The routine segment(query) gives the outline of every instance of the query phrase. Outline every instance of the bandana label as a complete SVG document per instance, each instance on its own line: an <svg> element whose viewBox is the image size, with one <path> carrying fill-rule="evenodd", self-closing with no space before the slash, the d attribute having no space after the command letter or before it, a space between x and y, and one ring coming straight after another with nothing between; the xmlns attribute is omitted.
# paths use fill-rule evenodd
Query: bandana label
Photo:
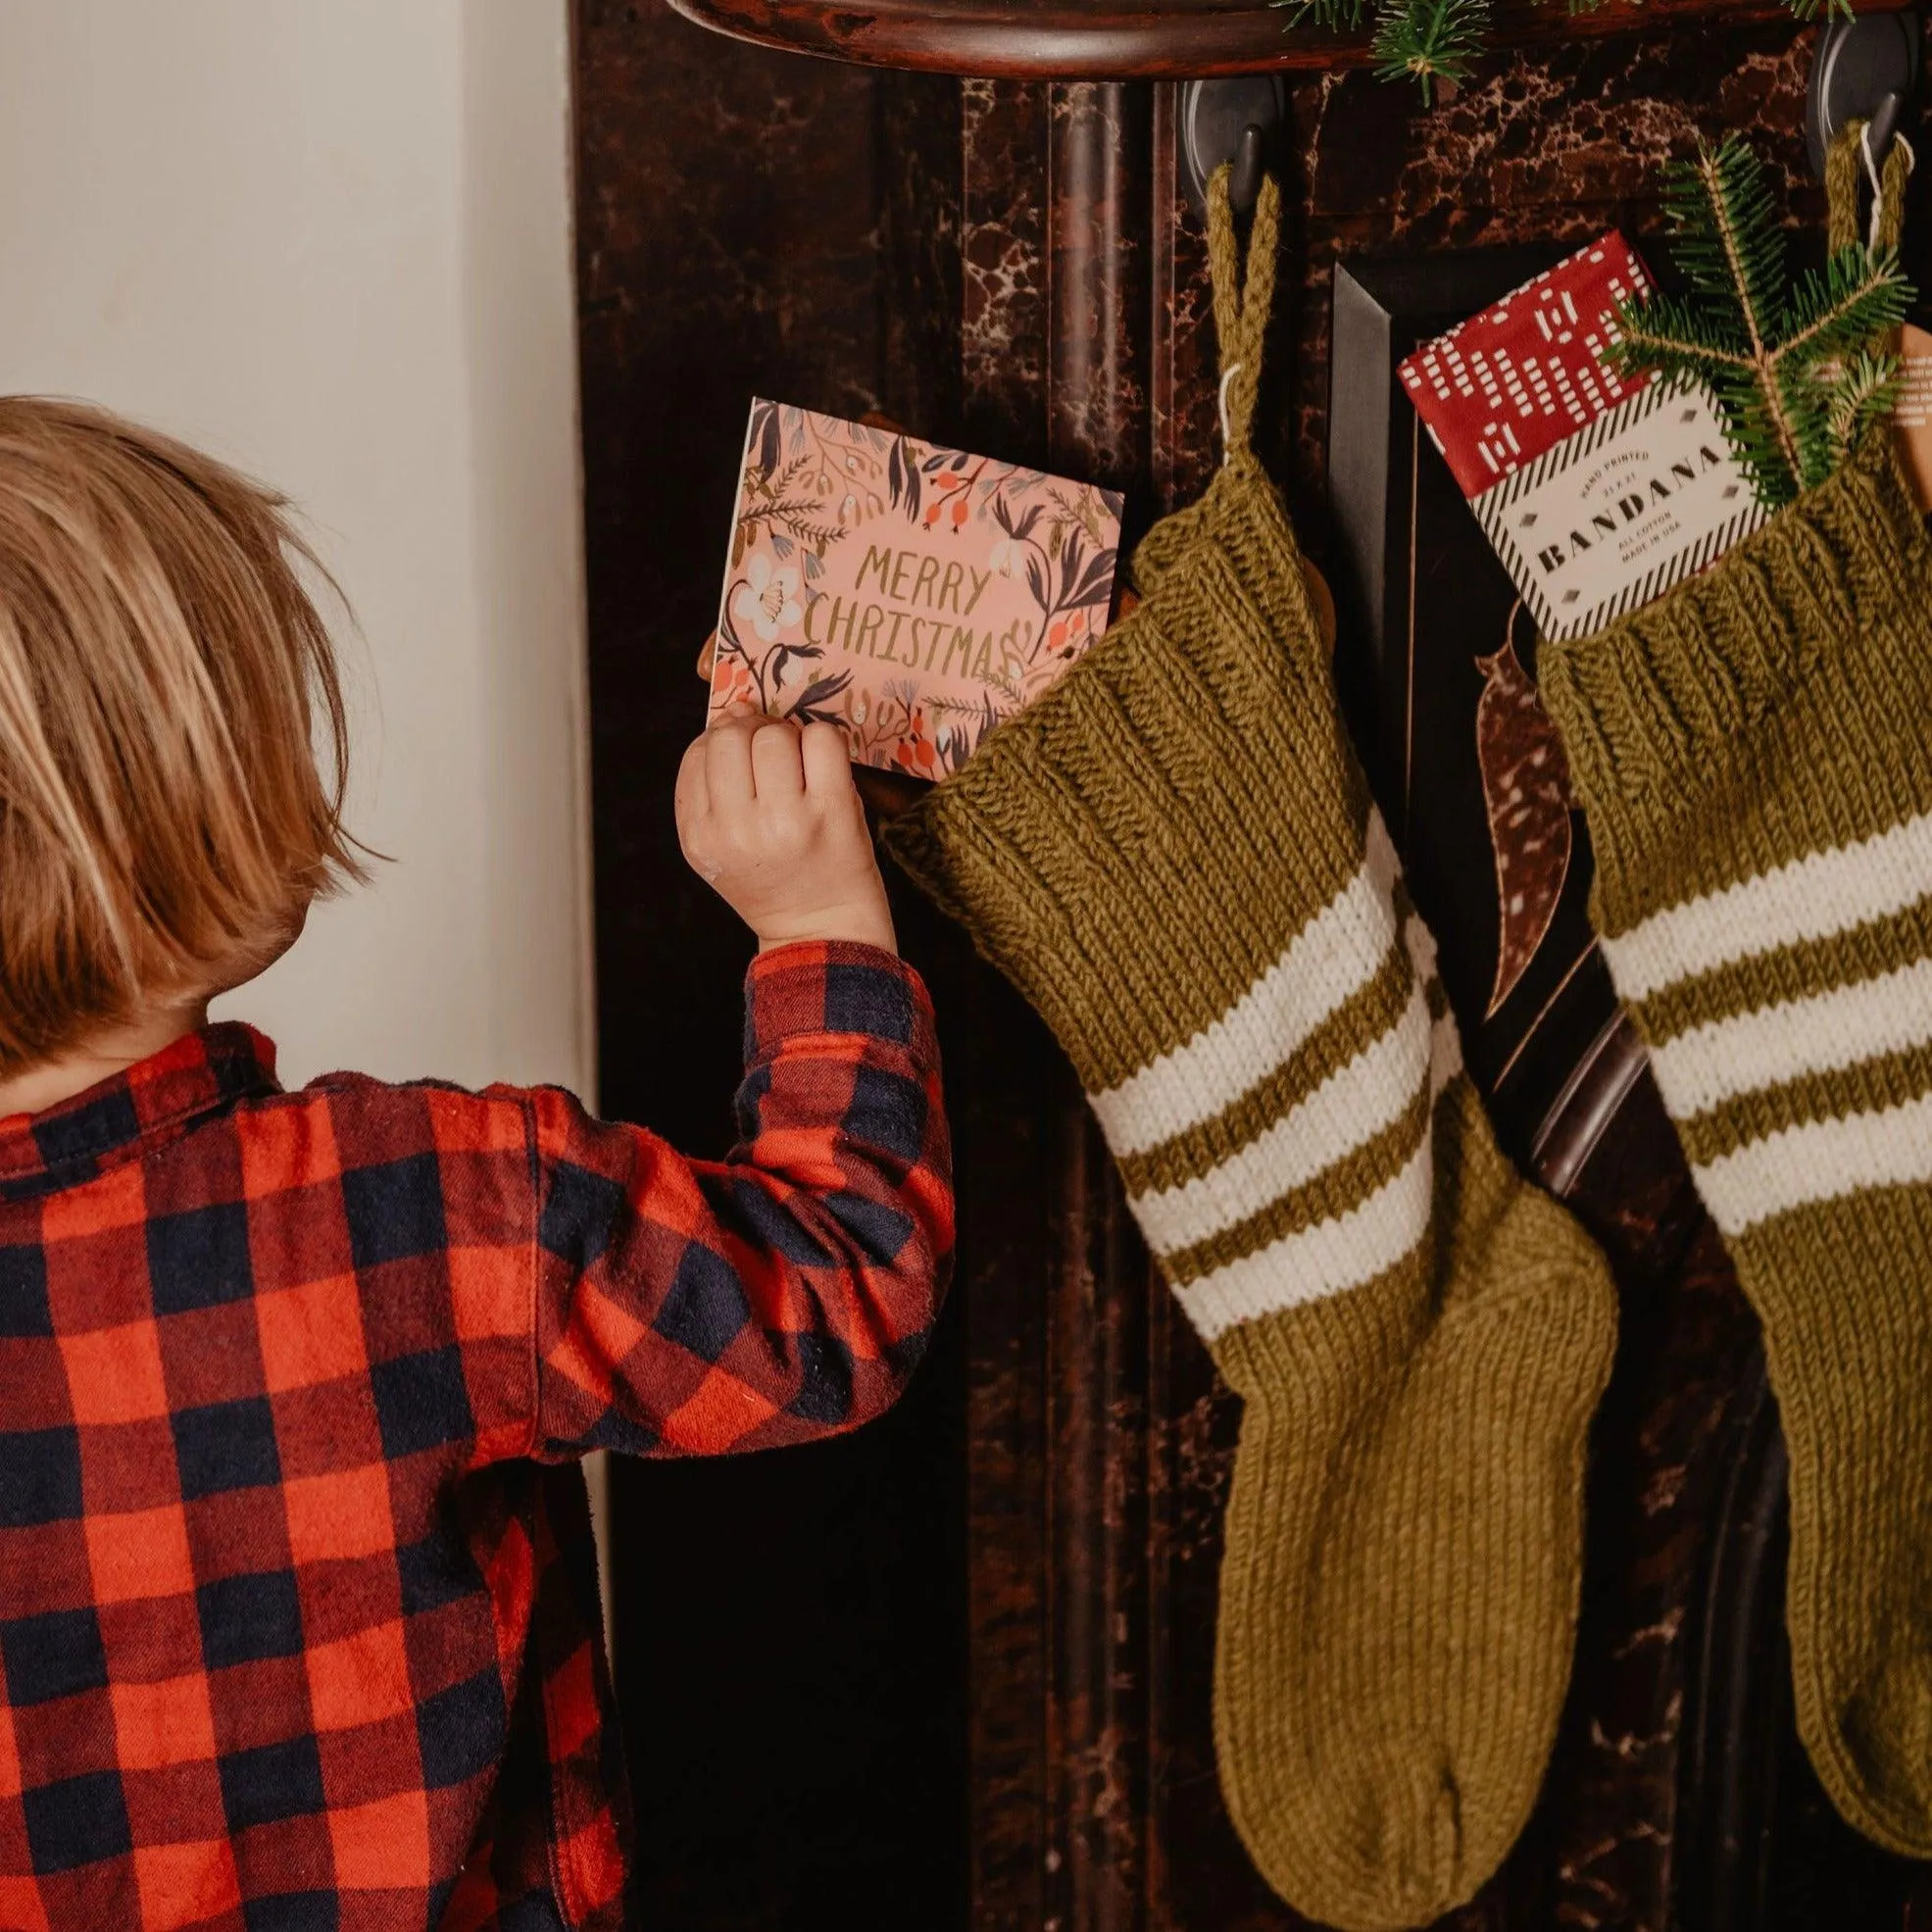
<svg viewBox="0 0 1932 1932"><path fill-rule="evenodd" d="M1564 639L1592 631L1707 567L1766 517L1729 449L1713 400L1701 388L1666 385L1647 375L1622 380L1607 366L1603 353L1615 338L1615 306L1651 292L1649 273L1623 238L1613 231L1403 362L1400 378L1545 636Z"/></svg>

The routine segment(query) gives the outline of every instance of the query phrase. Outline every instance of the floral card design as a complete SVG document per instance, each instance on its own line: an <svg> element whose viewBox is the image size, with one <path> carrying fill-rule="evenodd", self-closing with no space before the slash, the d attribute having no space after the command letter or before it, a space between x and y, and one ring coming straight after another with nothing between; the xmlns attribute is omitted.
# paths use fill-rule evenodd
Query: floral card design
<svg viewBox="0 0 1932 1932"><path fill-rule="evenodd" d="M1055 683L1107 628L1115 575L1121 500L1117 493L930 444L903 433L757 399L751 407L728 564L719 610L710 707L748 703L769 715L841 725L857 762L934 780L958 769L990 731Z"/></svg>

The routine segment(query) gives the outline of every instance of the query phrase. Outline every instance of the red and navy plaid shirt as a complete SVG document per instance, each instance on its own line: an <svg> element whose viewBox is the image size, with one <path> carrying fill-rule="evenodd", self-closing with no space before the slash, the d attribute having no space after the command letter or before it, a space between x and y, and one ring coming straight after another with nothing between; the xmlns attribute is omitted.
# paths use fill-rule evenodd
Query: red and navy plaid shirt
<svg viewBox="0 0 1932 1932"><path fill-rule="evenodd" d="M791 946L751 968L739 1145L722 1164L688 1162L645 1130L597 1122L563 1091L397 1086L344 1074L282 1093L269 1044L244 1026L212 1026L53 1111L0 1121L0 1929L211 1927L245 1932L374 1932L406 1927L607 1928L621 1923L625 1803L578 1457L598 1447L634 1455L712 1455L797 1442L853 1428L894 1401L929 1334L952 1251L949 1159L931 1012L914 972L863 946Z"/></svg>

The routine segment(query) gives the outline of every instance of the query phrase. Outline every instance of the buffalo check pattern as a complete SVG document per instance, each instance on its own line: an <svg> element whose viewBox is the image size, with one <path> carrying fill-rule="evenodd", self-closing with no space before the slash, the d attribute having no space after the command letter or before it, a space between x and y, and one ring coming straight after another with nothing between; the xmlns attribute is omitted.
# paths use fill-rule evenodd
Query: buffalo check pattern
<svg viewBox="0 0 1932 1932"><path fill-rule="evenodd" d="M53 1111L0 1121L0 1932L204 1927L235 1932L385 1932L399 1927L612 1928L621 1923L626 1808L578 1457L599 1446L633 1455L713 1455L797 1442L852 1428L889 1406L922 1352L950 1263L953 1206L932 1016L916 975L869 947L795 946L761 957L749 974L739 1143L722 1163L687 1161L645 1130L597 1122L561 1090L465 1090L337 1075L283 1093L270 1044L245 1026L213 1025Z"/></svg>

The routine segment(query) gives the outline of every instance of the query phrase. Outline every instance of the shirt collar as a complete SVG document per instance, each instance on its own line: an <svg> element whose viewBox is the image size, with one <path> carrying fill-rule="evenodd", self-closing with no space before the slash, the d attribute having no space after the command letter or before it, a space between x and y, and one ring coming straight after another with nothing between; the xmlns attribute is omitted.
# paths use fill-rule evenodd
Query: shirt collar
<svg viewBox="0 0 1932 1932"><path fill-rule="evenodd" d="M0 1194L18 1198L75 1183L174 1136L201 1117L225 1109L244 1096L278 1092L274 1046L267 1037L241 1022L207 1025L105 1080L40 1113L0 1117Z"/></svg>

